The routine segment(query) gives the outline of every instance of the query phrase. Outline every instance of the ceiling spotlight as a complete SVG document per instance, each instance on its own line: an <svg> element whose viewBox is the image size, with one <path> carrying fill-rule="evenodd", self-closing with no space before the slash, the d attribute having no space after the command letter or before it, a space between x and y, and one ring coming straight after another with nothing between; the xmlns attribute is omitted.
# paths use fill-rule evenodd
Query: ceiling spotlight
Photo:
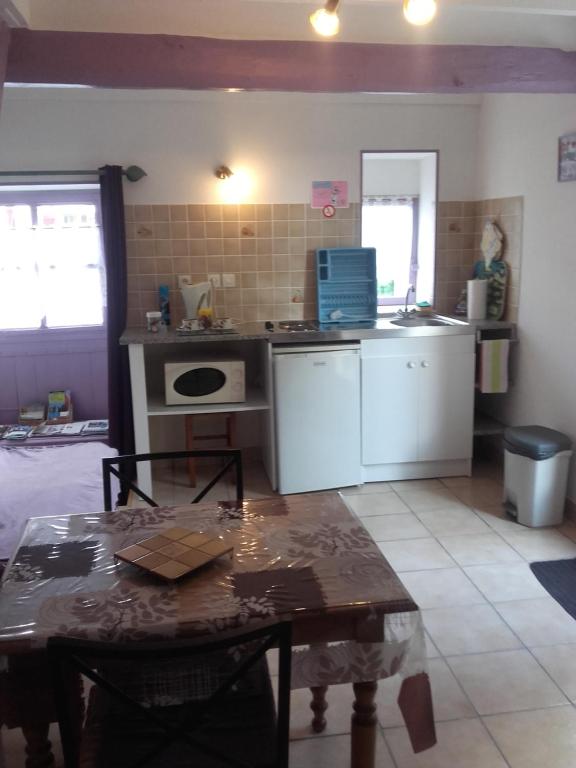
<svg viewBox="0 0 576 768"><path fill-rule="evenodd" d="M324 7L317 10L310 15L310 22L316 32L320 35L326 37L332 37L338 34L340 24L337 12L340 0L326 0Z"/></svg>
<svg viewBox="0 0 576 768"><path fill-rule="evenodd" d="M412 24L418 26L423 26L431 22L437 11L437 4L436 0L403 0L403 12L407 21Z"/></svg>

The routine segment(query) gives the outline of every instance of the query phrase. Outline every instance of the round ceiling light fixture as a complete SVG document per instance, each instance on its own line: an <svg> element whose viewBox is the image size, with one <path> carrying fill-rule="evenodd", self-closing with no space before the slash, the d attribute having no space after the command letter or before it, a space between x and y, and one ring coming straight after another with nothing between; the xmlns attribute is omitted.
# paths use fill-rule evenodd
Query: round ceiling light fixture
<svg viewBox="0 0 576 768"><path fill-rule="evenodd" d="M323 8L317 10L310 15L310 22L316 32L323 37L332 37L338 34L340 26L339 18L337 12L339 4L339 0L327 0Z"/></svg>
<svg viewBox="0 0 576 768"><path fill-rule="evenodd" d="M437 4L436 0L403 0L403 12L407 21L412 24L418 26L423 26L431 22L435 16L437 11Z"/></svg>

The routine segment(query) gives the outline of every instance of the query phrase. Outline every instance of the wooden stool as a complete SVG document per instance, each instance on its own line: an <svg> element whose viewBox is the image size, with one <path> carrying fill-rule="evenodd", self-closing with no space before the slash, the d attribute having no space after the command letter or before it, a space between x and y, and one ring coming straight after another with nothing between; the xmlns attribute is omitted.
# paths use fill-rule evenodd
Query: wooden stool
<svg viewBox="0 0 576 768"><path fill-rule="evenodd" d="M226 439L226 447L231 448L235 446L236 440L236 412L226 412L222 413L214 413L186 415L185 420L186 444L186 450L194 450L194 445L195 441L205 440ZM201 416L208 417L222 416L225 420L225 434L194 435L194 419ZM189 478L191 487L195 487L197 483L196 462L193 457L187 460Z"/></svg>

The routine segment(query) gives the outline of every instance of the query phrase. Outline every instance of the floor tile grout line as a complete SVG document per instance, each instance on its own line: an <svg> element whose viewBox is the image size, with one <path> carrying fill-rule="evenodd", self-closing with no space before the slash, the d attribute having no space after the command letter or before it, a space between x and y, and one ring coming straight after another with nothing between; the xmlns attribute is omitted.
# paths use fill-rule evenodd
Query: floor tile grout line
<svg viewBox="0 0 576 768"><path fill-rule="evenodd" d="M560 694L566 701L558 704L542 705L538 707L522 708L487 714L481 714L471 700L470 701L473 708L477 713L479 717L515 713L513 712L533 711L537 711L541 709L549 709L573 704L568 697L560 687L551 677L544 668L543 670L550 681ZM533 656L528 648L523 648L519 649L509 649L501 651L494 651L475 654L464 654L464 656L479 655L487 655L490 653L516 653L520 651L527 651L531 657ZM449 659L458 657L456 654L449 657L444 657L445 662L458 682L460 682L449 663ZM541 668L541 666L536 658L535 660Z"/></svg>

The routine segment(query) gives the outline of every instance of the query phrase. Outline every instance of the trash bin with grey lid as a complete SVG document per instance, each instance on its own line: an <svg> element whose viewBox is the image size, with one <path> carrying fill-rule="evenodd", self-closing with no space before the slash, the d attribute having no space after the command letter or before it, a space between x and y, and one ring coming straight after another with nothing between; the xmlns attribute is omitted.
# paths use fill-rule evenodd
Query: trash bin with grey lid
<svg viewBox="0 0 576 768"><path fill-rule="evenodd" d="M563 433L541 426L508 427L504 434L505 461L504 472L504 504L507 510L520 524L531 527L553 526L562 523L563 519L569 465L572 454L572 440Z"/></svg>

